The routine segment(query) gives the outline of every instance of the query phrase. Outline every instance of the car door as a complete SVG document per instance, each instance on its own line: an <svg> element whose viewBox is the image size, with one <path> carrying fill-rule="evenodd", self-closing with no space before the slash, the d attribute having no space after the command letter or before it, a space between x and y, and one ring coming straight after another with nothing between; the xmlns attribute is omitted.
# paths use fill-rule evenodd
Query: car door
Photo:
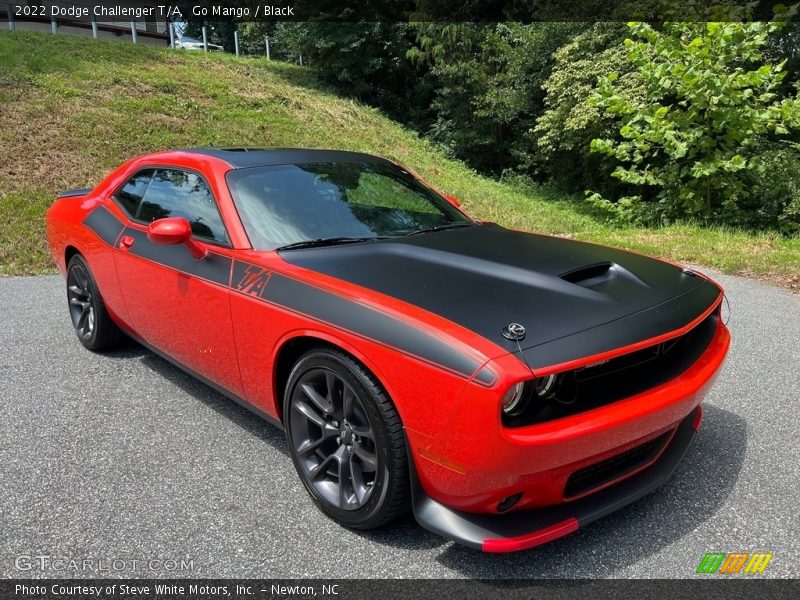
<svg viewBox="0 0 800 600"><path fill-rule="evenodd" d="M130 218L117 243L115 250L115 261L129 325L141 339L207 379L237 394L241 394L241 383L234 343L229 296L229 283L233 251L213 193L201 174L186 169L158 167L139 170L113 196ZM151 222L167 217L184 217L191 223L193 239L208 248L208 254L202 259L195 259L185 244L166 245L154 243L147 237L147 227Z"/></svg>

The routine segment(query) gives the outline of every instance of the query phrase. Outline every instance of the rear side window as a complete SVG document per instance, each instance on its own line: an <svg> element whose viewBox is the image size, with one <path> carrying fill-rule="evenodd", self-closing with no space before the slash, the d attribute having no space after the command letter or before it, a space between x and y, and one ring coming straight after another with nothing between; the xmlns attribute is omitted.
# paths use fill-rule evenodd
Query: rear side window
<svg viewBox="0 0 800 600"><path fill-rule="evenodd" d="M131 217L135 217L141 201L154 173L155 169L147 169L137 173L116 193L114 197L119 204L126 210Z"/></svg>
<svg viewBox="0 0 800 600"><path fill-rule="evenodd" d="M205 180L198 174L175 169L156 169L140 203L135 218L146 223L166 217L184 217L190 222L194 236L225 244L228 240L215 200Z"/></svg>

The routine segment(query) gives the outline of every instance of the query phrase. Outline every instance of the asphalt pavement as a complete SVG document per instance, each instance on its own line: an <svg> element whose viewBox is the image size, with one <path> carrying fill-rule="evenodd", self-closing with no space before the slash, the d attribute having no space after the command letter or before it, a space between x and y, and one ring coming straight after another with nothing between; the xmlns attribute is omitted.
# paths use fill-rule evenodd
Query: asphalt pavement
<svg viewBox="0 0 800 600"><path fill-rule="evenodd" d="M567 537L532 550L514 555L486 555L454 545L422 529L409 517L375 532L355 532L339 526L316 510L296 476L281 432L136 344L107 354L93 354L80 347L69 322L62 279L53 276L0 279L0 577L109 576L158 577L319 577L652 578L692 577L705 552L761 551L775 554L763 577L799 577L800 568L800 296L748 279L719 276L730 297L733 344L727 363L707 401L703 427L672 480L654 494Z"/></svg>

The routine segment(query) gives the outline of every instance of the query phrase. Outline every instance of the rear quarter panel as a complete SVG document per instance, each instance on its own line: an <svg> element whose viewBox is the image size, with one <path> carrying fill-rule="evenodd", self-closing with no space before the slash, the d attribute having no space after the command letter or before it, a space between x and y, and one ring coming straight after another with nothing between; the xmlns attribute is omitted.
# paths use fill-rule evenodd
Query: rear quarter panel
<svg viewBox="0 0 800 600"><path fill-rule="evenodd" d="M115 321L122 322L123 312L123 303L114 261L113 247L109 245L83 224L84 219L102 203L113 213L116 208L93 198L93 193L85 196L58 198L46 213L46 227L48 244L56 265L62 275L66 275L66 256L68 248L73 248L79 252L88 263L107 308Z"/></svg>

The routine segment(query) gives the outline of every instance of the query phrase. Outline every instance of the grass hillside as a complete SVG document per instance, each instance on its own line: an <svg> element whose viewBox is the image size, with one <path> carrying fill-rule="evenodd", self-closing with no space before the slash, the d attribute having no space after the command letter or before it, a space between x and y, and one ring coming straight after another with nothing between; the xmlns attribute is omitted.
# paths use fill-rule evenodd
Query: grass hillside
<svg viewBox="0 0 800 600"><path fill-rule="evenodd" d="M215 54L189 53L112 41L98 41L70 36L1 32L0 37L0 274L46 273L52 269L44 238L43 215L59 189L94 186L109 170L136 154L164 148L200 145L305 146L359 150L382 155L405 164L442 189L459 197L472 216L514 227L613 245L672 259L703 264L729 272L759 276L797 287L800 270L800 240L764 234L754 235L723 229L707 229L685 225L657 229L613 228L596 219L583 203L544 190L502 183L482 177L374 109L340 97L318 82L308 69L277 62Z"/></svg>

